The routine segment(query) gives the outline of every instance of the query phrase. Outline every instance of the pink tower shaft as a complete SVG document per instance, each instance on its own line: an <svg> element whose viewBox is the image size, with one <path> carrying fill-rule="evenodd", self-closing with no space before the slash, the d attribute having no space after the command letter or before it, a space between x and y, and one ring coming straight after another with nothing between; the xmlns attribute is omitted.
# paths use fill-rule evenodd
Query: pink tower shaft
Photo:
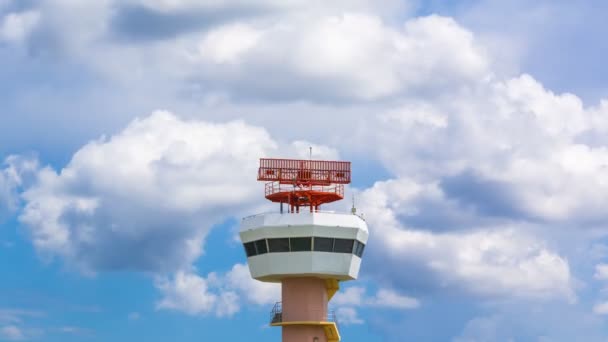
<svg viewBox="0 0 608 342"><path fill-rule="evenodd" d="M295 322L321 322L327 320L328 295L326 289L325 280L312 277L304 278L286 278L282 280L282 297L283 313L282 319L284 323ZM292 325L287 324L282 327L282 342L328 342L323 327L319 325L296 324Z"/></svg>

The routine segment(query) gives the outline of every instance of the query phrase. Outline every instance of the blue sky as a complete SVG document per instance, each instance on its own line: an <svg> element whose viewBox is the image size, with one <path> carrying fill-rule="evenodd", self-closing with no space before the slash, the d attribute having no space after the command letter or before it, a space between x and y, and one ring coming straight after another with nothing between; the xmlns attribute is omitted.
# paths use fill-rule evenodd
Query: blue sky
<svg viewBox="0 0 608 342"><path fill-rule="evenodd" d="M254 181L258 157L306 157L310 145L316 158L353 160L354 178L346 196L354 196L371 229L359 281L347 283L331 303L340 318L343 341L442 341L465 342L520 341L605 341L608 337L608 217L603 204L608 200L608 99L604 61L607 50L604 2L463 0L459 1L297 1L104 0L91 2L71 0L0 0L0 341L245 341L279 341L281 331L267 327L268 314L279 295L278 287L250 280L237 232L240 218L275 208L263 199L263 185ZM344 201L331 209L348 210L351 201Z"/></svg>

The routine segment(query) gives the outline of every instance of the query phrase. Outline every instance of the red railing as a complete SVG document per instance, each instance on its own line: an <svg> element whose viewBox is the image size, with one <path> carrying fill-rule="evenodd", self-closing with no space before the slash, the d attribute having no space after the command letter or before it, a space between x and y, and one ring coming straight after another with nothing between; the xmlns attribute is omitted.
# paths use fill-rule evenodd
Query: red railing
<svg viewBox="0 0 608 342"><path fill-rule="evenodd" d="M258 174L258 180L263 181L277 181L283 184L298 184L307 183L315 185L338 184L349 184L351 181L351 163L343 161L300 160L288 159L281 159L261 158Z"/></svg>
<svg viewBox="0 0 608 342"><path fill-rule="evenodd" d="M271 311L270 316L270 325L283 323L284 321L283 313L282 302L276 302ZM339 329L338 324L338 320L334 310L327 310L326 315L320 315L324 317L317 317L313 320L316 321L331 322L335 323L337 328ZM324 311L319 310L320 313Z"/></svg>

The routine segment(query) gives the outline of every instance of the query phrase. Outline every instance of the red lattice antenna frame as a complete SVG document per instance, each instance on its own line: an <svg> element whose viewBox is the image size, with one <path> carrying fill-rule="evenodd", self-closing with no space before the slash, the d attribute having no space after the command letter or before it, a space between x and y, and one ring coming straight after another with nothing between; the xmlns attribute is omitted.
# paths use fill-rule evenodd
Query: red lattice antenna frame
<svg viewBox="0 0 608 342"><path fill-rule="evenodd" d="M351 163L346 161L301 160L261 158L258 176L258 181L266 181L265 197L272 202L288 204L290 212L299 212L300 207L309 207L311 212L318 210L321 204L330 203L344 198L344 185L351 183Z"/></svg>

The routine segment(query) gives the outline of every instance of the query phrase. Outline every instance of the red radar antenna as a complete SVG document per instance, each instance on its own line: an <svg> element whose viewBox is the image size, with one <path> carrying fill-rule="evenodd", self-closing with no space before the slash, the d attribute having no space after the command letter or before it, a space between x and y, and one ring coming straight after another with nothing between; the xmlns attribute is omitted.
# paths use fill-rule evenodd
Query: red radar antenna
<svg viewBox="0 0 608 342"><path fill-rule="evenodd" d="M309 207L311 212L318 211L321 204L329 203L343 199L344 195L344 184L351 183L351 162L341 161L303 160L261 158L258 174L258 181L266 181L265 192L265 197L272 202L281 203L281 209L284 202L289 204L290 213L299 212L300 207Z"/></svg>

